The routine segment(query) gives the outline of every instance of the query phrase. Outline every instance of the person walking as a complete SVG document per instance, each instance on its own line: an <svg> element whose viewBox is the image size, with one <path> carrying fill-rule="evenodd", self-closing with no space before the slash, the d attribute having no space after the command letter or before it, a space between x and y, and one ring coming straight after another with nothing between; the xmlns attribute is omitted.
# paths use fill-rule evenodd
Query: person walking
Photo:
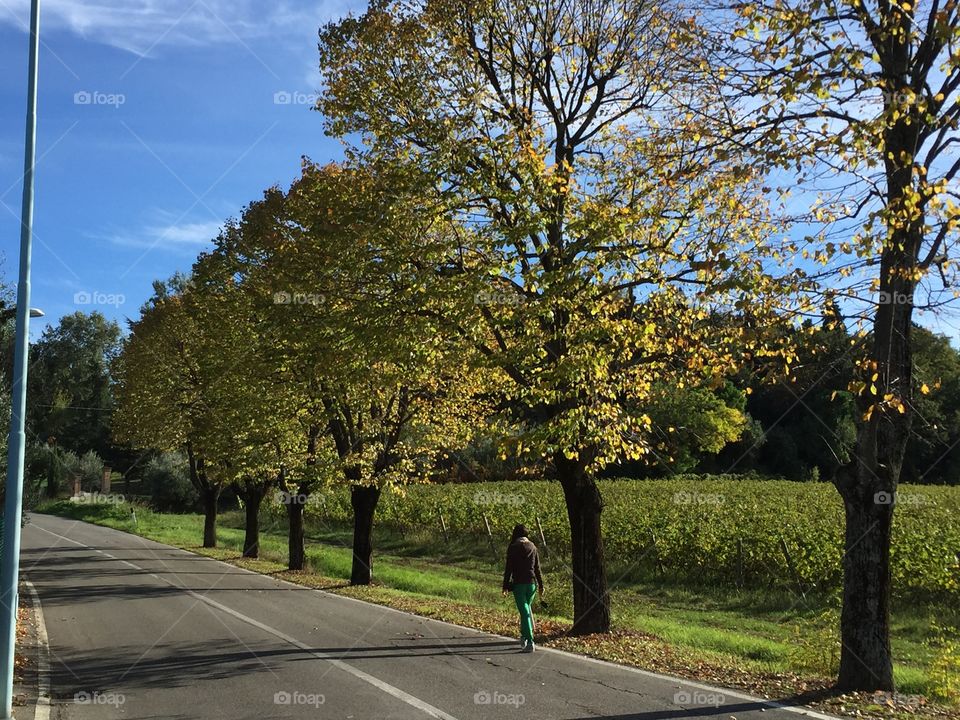
<svg viewBox="0 0 960 720"><path fill-rule="evenodd" d="M511 542L507 550L503 584L503 595L512 591L520 617L521 652L534 653L532 604L538 589L542 600L544 591L537 546L528 537L527 530L523 524L517 524L513 530Z"/></svg>

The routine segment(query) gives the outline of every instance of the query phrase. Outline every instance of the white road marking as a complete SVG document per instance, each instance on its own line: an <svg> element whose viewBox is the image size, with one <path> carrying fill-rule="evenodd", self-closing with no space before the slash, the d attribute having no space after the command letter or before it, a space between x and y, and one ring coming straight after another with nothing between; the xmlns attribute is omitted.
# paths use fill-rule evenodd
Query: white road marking
<svg viewBox="0 0 960 720"><path fill-rule="evenodd" d="M325 661L388 694L420 710L430 717L440 720L457 720L457 718L402 690L344 662L335 657L316 652L307 644L283 632L192 590L183 587L169 580L128 561L116 557L97 548L95 552L147 575L181 591L197 600L217 609L243 622L270 634L300 649L308 654ZM37 529L76 545L90 549L88 545L43 528L38 525L34 525Z"/></svg>
<svg viewBox="0 0 960 720"><path fill-rule="evenodd" d="M712 693L719 693L727 697L759 704L767 708L781 710L819 720L841 720L835 716L828 715L805 707L787 705L774 700L761 698L727 688L715 686L603 660L540 645L536 651L550 653L573 659L628 672L648 678L672 683L676 687L684 686ZM418 619L424 622L437 623L459 630L482 636L514 641L515 639L451 623L441 620L419 616L388 606L369 602L358 598L331 593L318 589L314 589L285 580L271 577L273 581L301 591L310 589L341 601L360 603ZM156 543L164 547L222 564L239 571L263 578L269 576L220 560L172 546ZM31 525L57 537L62 537L33 523ZM90 547L66 537L67 541L83 547ZM153 574L164 582L170 582Z"/></svg>
<svg viewBox="0 0 960 720"><path fill-rule="evenodd" d="M37 667L38 685L38 696L33 720L49 720L51 709L50 684L50 666L48 637L42 608L39 597L33 584L28 580L23 580L31 596L37 627L38 653Z"/></svg>

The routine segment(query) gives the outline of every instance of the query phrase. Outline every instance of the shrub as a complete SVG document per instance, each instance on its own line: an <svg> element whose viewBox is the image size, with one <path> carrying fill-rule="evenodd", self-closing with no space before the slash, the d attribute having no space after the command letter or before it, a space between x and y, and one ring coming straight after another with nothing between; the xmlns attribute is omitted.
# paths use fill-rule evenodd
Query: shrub
<svg viewBox="0 0 960 720"><path fill-rule="evenodd" d="M85 490L93 492L100 489L102 481L104 469L104 465L103 461L95 451L91 450L80 457L78 471L81 478L81 487Z"/></svg>
<svg viewBox="0 0 960 720"><path fill-rule="evenodd" d="M143 484L146 491L150 495L152 504L157 510L171 512L189 512L196 509L199 499L197 491L190 482L186 456L180 453L168 452L160 454L149 461L143 473Z"/></svg>
<svg viewBox="0 0 960 720"><path fill-rule="evenodd" d="M26 492L35 493L39 496L56 497L72 491L71 477L81 473L80 460L73 452L48 443L35 443L27 446L26 450L24 471L25 477L24 488Z"/></svg>

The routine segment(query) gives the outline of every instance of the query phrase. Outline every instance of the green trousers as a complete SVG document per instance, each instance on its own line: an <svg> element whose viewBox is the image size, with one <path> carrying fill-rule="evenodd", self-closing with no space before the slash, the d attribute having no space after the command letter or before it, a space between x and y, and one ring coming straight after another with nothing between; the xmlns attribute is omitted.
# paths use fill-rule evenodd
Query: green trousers
<svg viewBox="0 0 960 720"><path fill-rule="evenodd" d="M525 584L514 584L513 589L513 593L520 616L520 627L521 637L526 640L533 641L533 619L531 606L536 594L536 585L533 583Z"/></svg>

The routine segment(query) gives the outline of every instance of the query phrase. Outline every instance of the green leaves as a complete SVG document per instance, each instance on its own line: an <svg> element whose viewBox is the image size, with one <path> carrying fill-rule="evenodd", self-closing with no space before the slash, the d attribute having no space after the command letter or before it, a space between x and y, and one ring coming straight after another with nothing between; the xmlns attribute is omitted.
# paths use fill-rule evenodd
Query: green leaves
<svg viewBox="0 0 960 720"><path fill-rule="evenodd" d="M87 314L76 312L61 319L56 327L48 328L31 348L31 367L29 375L28 431L31 435L44 441L53 437L58 445L79 453L92 449L104 455L109 449L112 406L110 365L120 350L121 333L118 325L98 312Z"/></svg>
<svg viewBox="0 0 960 720"><path fill-rule="evenodd" d="M395 270L405 314L430 316L444 339L474 351L464 358L496 379L507 420L526 429L516 446L535 459L559 453L597 470L619 458L644 455L650 447L649 426L638 413L657 381L689 386L711 383L736 368L743 328L709 323L713 307L751 307L758 318L772 318L791 284L767 272L768 237L776 229L751 169L711 150L712 130L696 120L713 100L676 61L696 42L685 21L647 3L579 3L535 7L519 2L488 4L438 0L431 2L388 2L377 5L362 18L327 27L321 35L321 68L330 89L321 107L336 133L362 133L365 148L354 147L352 158L366 172L389 177L405 211L430 222L426 233L378 226L385 235L382 262Z"/></svg>

